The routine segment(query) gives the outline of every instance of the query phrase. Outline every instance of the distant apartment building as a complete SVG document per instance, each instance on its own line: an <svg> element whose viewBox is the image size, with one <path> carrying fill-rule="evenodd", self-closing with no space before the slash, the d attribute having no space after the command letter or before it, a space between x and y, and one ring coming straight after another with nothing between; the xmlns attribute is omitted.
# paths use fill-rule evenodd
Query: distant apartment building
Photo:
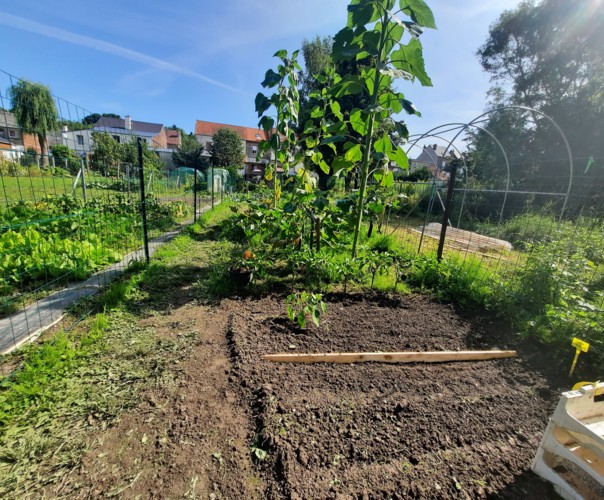
<svg viewBox="0 0 604 500"><path fill-rule="evenodd" d="M92 137L92 132L106 132L119 143L129 142L138 138L142 139L147 143L150 148L158 150L168 150L168 141L166 130L162 124L132 120L130 116L126 116L122 118L100 117L92 129L75 130L70 131L64 128L62 132L62 143L79 154L83 155L89 153L92 149L93 142Z"/></svg>

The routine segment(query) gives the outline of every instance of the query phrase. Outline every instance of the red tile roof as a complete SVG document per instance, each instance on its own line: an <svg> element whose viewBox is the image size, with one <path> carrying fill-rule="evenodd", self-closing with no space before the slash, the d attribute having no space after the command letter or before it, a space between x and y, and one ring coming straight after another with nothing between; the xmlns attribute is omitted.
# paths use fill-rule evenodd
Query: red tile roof
<svg viewBox="0 0 604 500"><path fill-rule="evenodd" d="M215 132L222 128L231 130L235 132L243 139L249 142L259 142L265 138L265 132L260 128L255 128L233 125L197 120L195 127L195 135L213 136Z"/></svg>

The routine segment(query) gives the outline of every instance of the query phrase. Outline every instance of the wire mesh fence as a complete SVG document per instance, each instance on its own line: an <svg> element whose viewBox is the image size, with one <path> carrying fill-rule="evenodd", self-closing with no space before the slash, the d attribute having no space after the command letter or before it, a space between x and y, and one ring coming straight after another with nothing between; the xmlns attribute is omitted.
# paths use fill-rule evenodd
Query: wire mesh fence
<svg viewBox="0 0 604 500"><path fill-rule="evenodd" d="M129 118L95 115L62 99L53 96L60 126L45 130L21 127L14 101L14 87L27 84L5 73L0 73L0 88L9 88L8 92L0 96L0 353L8 352L60 320L71 303L102 288L134 260L144 260L182 224L194 220L198 214L221 202L230 186L228 174L219 169L210 169L205 173L173 165L162 125L133 121Z"/></svg>

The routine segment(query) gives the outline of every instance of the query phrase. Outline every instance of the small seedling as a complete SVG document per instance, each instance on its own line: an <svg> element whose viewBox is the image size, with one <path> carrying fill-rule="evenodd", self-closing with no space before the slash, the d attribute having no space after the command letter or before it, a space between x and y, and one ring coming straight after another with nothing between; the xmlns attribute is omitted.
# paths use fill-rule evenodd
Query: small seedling
<svg viewBox="0 0 604 500"><path fill-rule="evenodd" d="M320 316L325 313L327 309L327 305L322 299L322 294L315 294L304 292L289 295L286 300L288 317L291 321L296 322L301 328L305 328L307 319L311 319L316 326L320 326Z"/></svg>

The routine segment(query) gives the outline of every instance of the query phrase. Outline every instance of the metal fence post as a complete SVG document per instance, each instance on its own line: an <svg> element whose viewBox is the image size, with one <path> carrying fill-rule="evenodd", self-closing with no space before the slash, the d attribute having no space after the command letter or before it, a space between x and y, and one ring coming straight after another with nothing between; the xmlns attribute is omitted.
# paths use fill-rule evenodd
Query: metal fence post
<svg viewBox="0 0 604 500"><path fill-rule="evenodd" d="M211 182L212 184L211 199L212 204L211 202L212 211L214 208L214 168L212 165L211 170Z"/></svg>
<svg viewBox="0 0 604 500"><path fill-rule="evenodd" d="M85 166L84 161L85 160L81 159L81 173L82 187L82 191L85 204L87 201L87 195L85 177Z"/></svg>
<svg viewBox="0 0 604 500"><path fill-rule="evenodd" d="M457 166L454 162L451 169L448 188L445 203L443 218L441 226L441 231L437 253L437 260L440 262L442 258L446 234L451 208L454 191L454 187L457 169Z"/></svg>
<svg viewBox="0 0 604 500"><path fill-rule="evenodd" d="M197 184L197 170L195 167L194 172L194 187L193 185L194 193L194 223L196 222L197 218L197 189L198 191Z"/></svg>
<svg viewBox="0 0 604 500"><path fill-rule="evenodd" d="M141 198L141 211L143 226L144 249L146 262L149 263L150 261L147 220L144 177L143 160L143 154L141 138L137 138L138 159L139 167L140 190Z"/></svg>

